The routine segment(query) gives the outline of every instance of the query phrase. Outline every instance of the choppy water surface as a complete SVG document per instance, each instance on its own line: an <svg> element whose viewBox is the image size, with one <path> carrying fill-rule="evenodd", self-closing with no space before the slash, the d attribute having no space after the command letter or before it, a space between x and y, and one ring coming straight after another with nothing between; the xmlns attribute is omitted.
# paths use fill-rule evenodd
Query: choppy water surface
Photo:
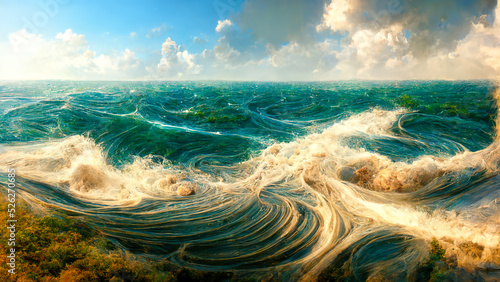
<svg viewBox="0 0 500 282"><path fill-rule="evenodd" d="M292 280L312 280L331 264L348 262L356 278L362 280L379 275L405 280L428 254L430 239L437 237L450 254L455 252L458 265L466 269L478 269L493 277L500 261L499 243L500 205L499 174L500 148L495 127L497 106L495 84L489 81L468 81L277 83L234 82L4 82L0 84L0 168L5 172L11 167L16 168L22 196L29 201L83 218L126 251L202 271L230 271L240 278ZM472 256L458 247L465 243L476 243L484 249L480 256ZM2 173L0 181L6 183L6 173Z"/></svg>

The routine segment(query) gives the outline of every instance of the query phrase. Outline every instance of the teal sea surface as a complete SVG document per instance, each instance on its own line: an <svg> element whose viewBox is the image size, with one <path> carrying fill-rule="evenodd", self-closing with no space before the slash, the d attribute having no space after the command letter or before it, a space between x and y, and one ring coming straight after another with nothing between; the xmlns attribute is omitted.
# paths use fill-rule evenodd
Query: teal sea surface
<svg viewBox="0 0 500 282"><path fill-rule="evenodd" d="M417 267L429 255L429 241L439 239L448 256L455 258L459 267L485 272L484 277L499 277L500 201L499 177L500 149L496 132L497 109L496 83L489 81L384 81L296 82L131 82L25 81L27 82L0 82L0 184L7 185L7 169L14 167L18 173L19 193L27 200L84 220L126 252L200 271L230 271L236 280L243 279L294 281L319 279L331 267L348 269L355 280L363 281L378 276L405 281L418 274ZM472 256L459 247L471 243L481 246L484 256Z"/></svg>

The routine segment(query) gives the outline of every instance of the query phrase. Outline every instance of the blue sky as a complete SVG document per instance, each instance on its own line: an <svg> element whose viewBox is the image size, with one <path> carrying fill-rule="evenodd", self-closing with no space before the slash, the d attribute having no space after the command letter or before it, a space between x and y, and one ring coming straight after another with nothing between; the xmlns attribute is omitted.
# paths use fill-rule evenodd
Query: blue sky
<svg viewBox="0 0 500 282"><path fill-rule="evenodd" d="M357 0L251 0L119 1L37 0L16 1L0 0L0 58L4 63L0 68L0 79L32 79L177 80L188 79L271 80L399 79L461 79L496 78L500 72L500 24L495 23L496 1L463 1Z"/></svg>
<svg viewBox="0 0 500 282"><path fill-rule="evenodd" d="M205 38L215 39L215 28L219 19L214 1L199 1L191 0L177 1L173 0L155 1L150 0L144 1L97 1L93 0L83 1L68 0L60 2L54 1L26 0L21 6L18 1L0 1L0 18L3 19L0 28L0 33L5 41L9 33L24 28L27 20L32 23L36 22L33 18L37 13L44 12L44 3L57 3L58 8L49 10L59 10L52 18L49 14L47 24L43 26L35 26L39 32L48 37L54 37L68 28L79 34L85 34L89 42L93 42L96 51L104 52L110 49L137 48L146 48L155 44L161 44L164 40L163 36L167 35L185 43L187 48L202 49L198 44L194 44L192 40L194 36ZM147 34L152 34L152 29L160 27L162 31L155 34L148 41ZM131 32L137 32L135 39L130 37ZM235 13L241 5L233 6ZM229 15L229 9L224 14Z"/></svg>

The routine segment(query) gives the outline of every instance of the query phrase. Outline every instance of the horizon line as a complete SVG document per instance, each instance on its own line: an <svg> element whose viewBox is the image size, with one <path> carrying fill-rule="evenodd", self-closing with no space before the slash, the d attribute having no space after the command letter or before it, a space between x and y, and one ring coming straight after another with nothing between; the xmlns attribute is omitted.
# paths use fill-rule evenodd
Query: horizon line
<svg viewBox="0 0 500 282"><path fill-rule="evenodd" d="M375 82L387 82L391 81L395 82L414 81L485 81L492 81L490 82L500 81L500 78L485 78L463 79L446 79L442 78L432 79L358 79L354 78L352 79L346 79L324 80L245 80L223 79L209 79L187 80L142 80L138 79L130 80L119 80L121 79L113 80L94 80L90 79L86 80L74 79L0 79L0 82L45 82L49 81L62 82L310 82L308 83L317 82L341 82L352 81Z"/></svg>

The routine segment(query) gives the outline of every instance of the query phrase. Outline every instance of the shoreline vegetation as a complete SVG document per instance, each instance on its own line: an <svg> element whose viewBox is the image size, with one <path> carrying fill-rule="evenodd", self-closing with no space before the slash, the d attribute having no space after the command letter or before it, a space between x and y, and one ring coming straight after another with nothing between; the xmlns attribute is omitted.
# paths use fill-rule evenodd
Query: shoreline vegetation
<svg viewBox="0 0 500 282"><path fill-rule="evenodd" d="M43 215L39 215L23 200L19 198L16 204L16 217L18 225L16 233L16 274L7 276L5 281L115 281L222 281L231 279L232 273L212 272L199 272L186 268L173 266L167 262L149 261L135 257L130 254L121 251L110 241L79 219L72 219L53 211ZM2 254L0 258L0 267L4 276L8 274L7 258L8 232L2 232L0 239L0 250ZM8 203L3 196L0 205L0 218L3 222L7 222L7 207Z"/></svg>
<svg viewBox="0 0 500 282"><path fill-rule="evenodd" d="M54 211L40 215L25 201L21 197L16 206L16 215L18 222L16 237L16 274L7 276L8 281L148 281L235 281L235 275L231 272L203 272L183 267L178 267L166 262L147 260L122 251L97 231L79 219L72 219ZM474 274L457 267L450 259L445 257L445 251L435 237L429 244L429 255L408 278L413 281L452 281L458 277L470 279L478 278ZM339 256L330 266L323 270L317 278L317 281L356 281L348 262L348 257ZM1 268L4 273L8 271L7 260L8 232L2 232L0 240L0 248L2 254L0 261ZM4 223L7 219L8 203L3 196L0 205L0 218ZM384 281L391 278L381 274L369 276L367 281ZM247 281L253 281L250 277ZM269 281L274 281L272 277Z"/></svg>

